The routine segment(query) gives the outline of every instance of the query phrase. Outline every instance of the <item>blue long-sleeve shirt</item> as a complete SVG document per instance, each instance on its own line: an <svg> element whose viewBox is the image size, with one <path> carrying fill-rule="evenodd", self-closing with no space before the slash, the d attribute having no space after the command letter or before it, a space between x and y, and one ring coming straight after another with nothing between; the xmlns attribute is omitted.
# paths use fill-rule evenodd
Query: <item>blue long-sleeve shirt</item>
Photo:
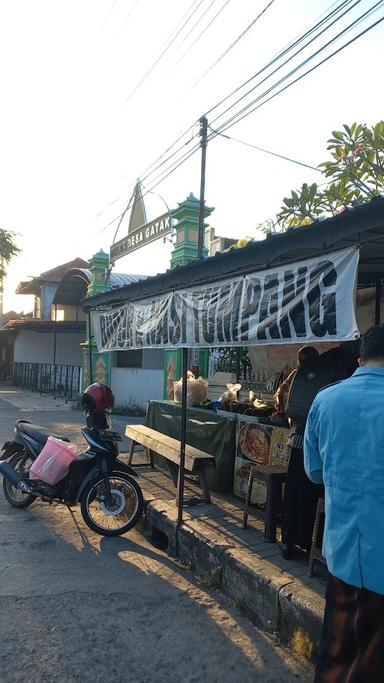
<svg viewBox="0 0 384 683"><path fill-rule="evenodd" d="M306 474L314 483L325 483L325 522L323 550L330 573L349 584L384 594L384 368L361 367L348 379L322 390L314 400L307 421L304 440L304 457Z"/></svg>

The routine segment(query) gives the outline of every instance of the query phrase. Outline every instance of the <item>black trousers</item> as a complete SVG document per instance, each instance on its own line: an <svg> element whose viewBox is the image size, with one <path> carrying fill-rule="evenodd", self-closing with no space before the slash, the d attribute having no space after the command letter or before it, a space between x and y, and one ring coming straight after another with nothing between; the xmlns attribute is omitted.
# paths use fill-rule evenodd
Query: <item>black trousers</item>
<svg viewBox="0 0 384 683"><path fill-rule="evenodd" d="M314 683L383 683L384 679L384 596L369 590L352 586L329 574L326 593L326 604L320 649L315 674Z"/></svg>
<svg viewBox="0 0 384 683"><path fill-rule="evenodd" d="M306 550L310 550L317 503L318 498L324 495L324 486L313 484L306 475L304 468L304 456L302 448L292 448L287 474L283 501L282 520L282 542L289 545L297 545Z"/></svg>

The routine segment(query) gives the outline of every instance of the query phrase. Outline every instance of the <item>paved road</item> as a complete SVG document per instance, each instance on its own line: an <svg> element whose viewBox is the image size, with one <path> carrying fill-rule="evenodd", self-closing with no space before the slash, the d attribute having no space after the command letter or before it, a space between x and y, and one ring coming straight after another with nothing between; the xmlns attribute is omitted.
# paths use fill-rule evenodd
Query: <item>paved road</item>
<svg viewBox="0 0 384 683"><path fill-rule="evenodd" d="M105 539L93 534L83 523L77 510L73 515L63 506L35 503L27 510L21 511L10 508L0 491L0 683L106 683L188 683L205 681L212 683L227 681L234 683L310 681L309 668L251 624L218 592L197 581L191 573L151 544L143 525L121 538ZM73 439L83 418L76 410L23 412L23 417L58 430L68 431ZM0 440L9 438L13 424L20 413L4 401L0 401ZM125 425L127 418L114 419L114 427Z"/></svg>

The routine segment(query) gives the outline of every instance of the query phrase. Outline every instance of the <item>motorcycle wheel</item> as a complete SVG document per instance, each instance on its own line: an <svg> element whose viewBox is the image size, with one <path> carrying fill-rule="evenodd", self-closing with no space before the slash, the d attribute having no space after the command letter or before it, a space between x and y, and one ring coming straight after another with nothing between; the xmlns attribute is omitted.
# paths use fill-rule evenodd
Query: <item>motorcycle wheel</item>
<svg viewBox="0 0 384 683"><path fill-rule="evenodd" d="M14 507L19 508L25 508L32 504L36 499L36 497L30 494L26 494L21 491L9 481L3 477L3 491L8 503ZM14 469L22 474L26 474L33 462L33 458L25 451L20 451L11 457L8 462Z"/></svg>
<svg viewBox="0 0 384 683"><path fill-rule="evenodd" d="M112 498L112 503L109 507L105 501L105 484L104 477L100 476L88 484L83 493L81 500L81 514L88 527L97 533L104 536L118 536L130 530L138 521L142 513L144 503L141 489L134 479L122 472L111 472L108 477Z"/></svg>

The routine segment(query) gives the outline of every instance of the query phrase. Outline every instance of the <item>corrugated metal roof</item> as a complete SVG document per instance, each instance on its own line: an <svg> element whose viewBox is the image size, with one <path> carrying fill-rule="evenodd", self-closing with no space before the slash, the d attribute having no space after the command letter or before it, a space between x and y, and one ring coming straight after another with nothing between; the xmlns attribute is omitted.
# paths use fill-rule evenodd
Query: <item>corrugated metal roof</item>
<svg viewBox="0 0 384 683"><path fill-rule="evenodd" d="M266 239L251 243L243 248L218 254L204 260L197 260L185 265L148 278L140 286L135 284L83 299L83 310L88 310L101 305L112 305L147 298L188 287L201 285L276 266L293 262L310 257L322 256L328 251L332 251L356 244L360 244L359 280L369 283L382 276L384 271L384 198L378 197L365 204L307 226L295 228L283 233L270 236Z"/></svg>
<svg viewBox="0 0 384 683"><path fill-rule="evenodd" d="M76 305L86 296L88 287L92 278L91 270L83 268L75 268L66 273L59 284L53 300L53 304L69 304ZM110 291L119 288L138 283L147 277L143 275L139 275L110 272L106 286L106 291Z"/></svg>
<svg viewBox="0 0 384 683"><path fill-rule="evenodd" d="M107 282L107 289L114 289L117 287L121 287L135 283L140 281L146 279L147 276L141 275L137 275L121 273L117 273L111 272Z"/></svg>
<svg viewBox="0 0 384 683"><path fill-rule="evenodd" d="M116 273L112 271L108 277L106 289L108 290L136 283L146 278L148 276L131 274L121 273ZM79 270L86 280L90 283L92 278L91 270L82 268L75 270ZM75 276L76 272L70 275Z"/></svg>

